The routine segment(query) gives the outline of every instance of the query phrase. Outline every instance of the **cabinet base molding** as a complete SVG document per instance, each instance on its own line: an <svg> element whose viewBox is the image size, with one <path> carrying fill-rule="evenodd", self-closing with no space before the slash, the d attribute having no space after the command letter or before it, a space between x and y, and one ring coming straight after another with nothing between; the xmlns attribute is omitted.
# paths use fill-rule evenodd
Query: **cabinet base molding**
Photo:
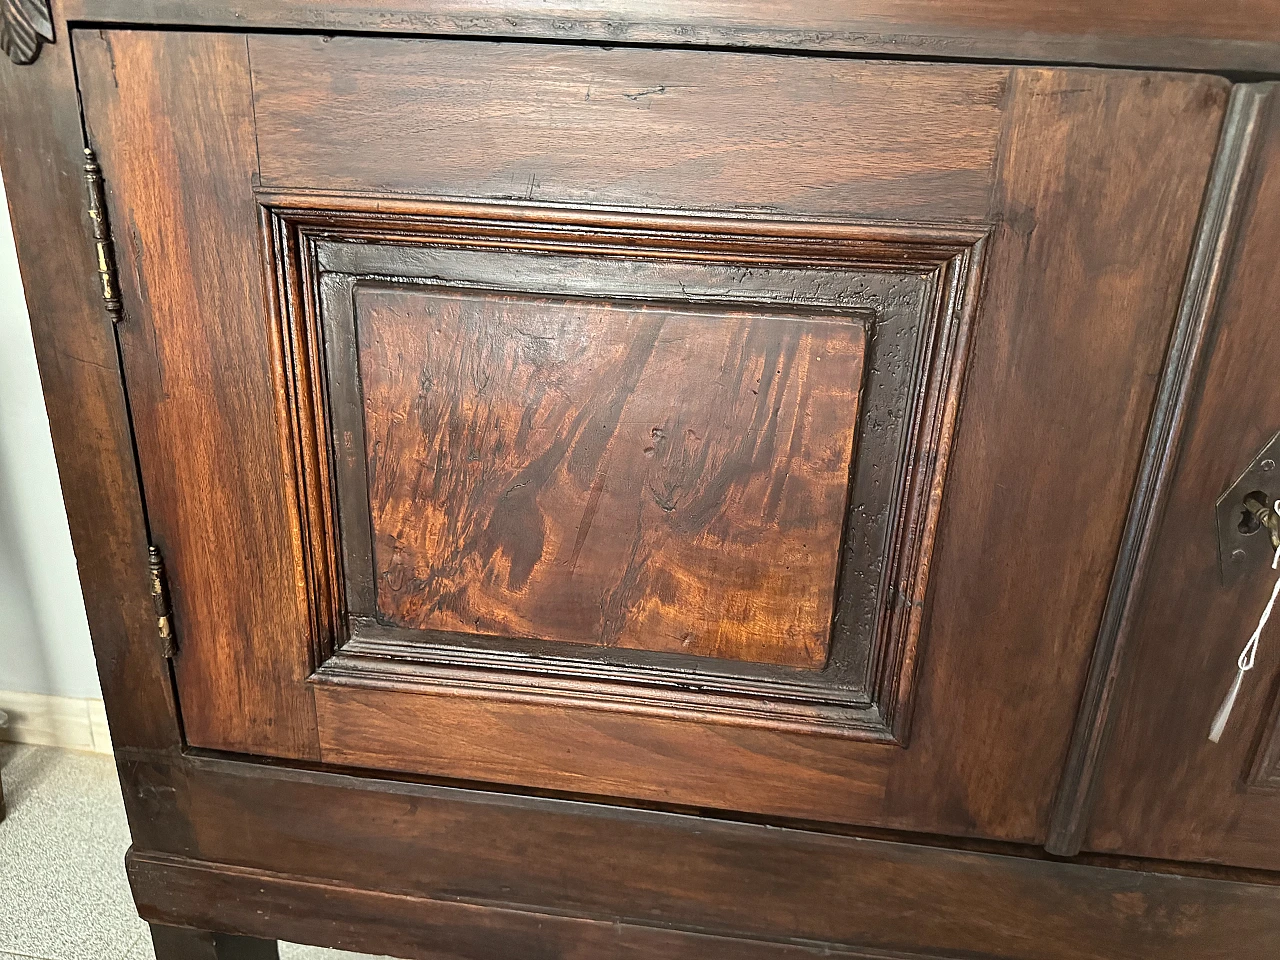
<svg viewBox="0 0 1280 960"><path fill-rule="evenodd" d="M1137 960L1141 958L1274 958L1280 950L1280 886L1257 874L1240 881L1016 856L760 825L700 816L192 756L177 760L126 754L119 759L127 799L155 816L135 825L128 872L142 917L153 923L255 937L272 937L408 958L639 957L787 960L812 955L1010 960Z"/></svg>
<svg viewBox="0 0 1280 960"><path fill-rule="evenodd" d="M910 960L915 954L836 947L832 945L756 940L593 918L578 918L507 907L422 898L329 884L319 881L178 858L130 852L126 862L141 916L153 923L196 925L212 929L233 929L247 936L287 936L289 940L407 958L466 958L472 960L518 956L577 957L662 957L671 960L800 960L825 956L838 960Z"/></svg>
<svg viewBox="0 0 1280 960"><path fill-rule="evenodd" d="M845 902L812 903L815 910L858 909L861 905L883 915L879 926L866 935L877 942L907 945L916 949L786 939L768 940L722 931L707 932L601 917L566 916L525 907L426 898L163 855L129 852L126 865L141 916L152 923L190 926L250 937L284 937L292 941L421 960L502 960L516 955L576 958L659 957L677 960L797 960L812 957L861 960L990 958L994 960L1053 960L1092 957L1214 957L1253 958L1273 957L1280 942L1280 888L1039 862L1040 882L1028 884L1022 900L983 895L990 880L1017 890L1017 876L1030 862L982 855L966 867L958 862L970 857L935 849L927 853L958 868L954 893L930 903L903 903L901 916L894 919L889 901L903 894L900 873L887 860L866 876L881 888L879 904L866 904L855 890ZM945 932L954 952L938 953L934 932ZM1055 887L1061 899L1044 895Z"/></svg>

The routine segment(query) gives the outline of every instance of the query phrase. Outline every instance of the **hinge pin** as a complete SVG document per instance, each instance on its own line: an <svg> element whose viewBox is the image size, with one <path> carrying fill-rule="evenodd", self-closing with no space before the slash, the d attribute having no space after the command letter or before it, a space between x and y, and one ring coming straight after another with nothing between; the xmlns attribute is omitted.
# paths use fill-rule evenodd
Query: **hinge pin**
<svg viewBox="0 0 1280 960"><path fill-rule="evenodd" d="M89 202L89 215L91 219L101 286L101 293L105 308L113 322L120 322L123 318L123 308L119 293L117 269L112 239L107 217L104 182L101 169L93 149L85 148L84 178L87 186Z"/></svg>
<svg viewBox="0 0 1280 960"><path fill-rule="evenodd" d="M162 648L162 655L167 659L174 657L177 651L176 642L173 632L164 566L160 551L152 545L149 549L149 564L152 596L159 637Z"/></svg>

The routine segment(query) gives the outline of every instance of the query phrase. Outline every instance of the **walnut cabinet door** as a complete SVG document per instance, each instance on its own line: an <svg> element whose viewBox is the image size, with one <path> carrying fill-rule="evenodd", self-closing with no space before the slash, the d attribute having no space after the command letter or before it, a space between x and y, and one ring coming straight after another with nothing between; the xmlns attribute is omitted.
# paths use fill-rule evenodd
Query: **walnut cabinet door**
<svg viewBox="0 0 1280 960"><path fill-rule="evenodd" d="M1225 81L1188 74L889 63L701 51L461 41L103 30L74 36L88 135L102 169L124 303L119 334L151 534L167 565L177 646L172 669L190 747L634 802L1040 842L1071 737L1227 101Z"/></svg>
<svg viewBox="0 0 1280 960"><path fill-rule="evenodd" d="M1188 400L1181 464L1171 481L1162 523L1153 531L1146 586L1132 616L1126 685L1116 696L1114 731L1101 773L1085 846L1102 852L1167 859L1218 862L1271 870L1280 869L1280 617L1272 615L1217 743L1209 739L1217 710L1231 688L1241 654L1275 587L1274 546L1266 528L1244 512L1246 497L1273 506L1280 494L1280 385L1273 364L1280 351L1277 305L1280 300L1280 84L1263 84L1245 91L1238 182L1227 251L1204 344L1198 388Z"/></svg>

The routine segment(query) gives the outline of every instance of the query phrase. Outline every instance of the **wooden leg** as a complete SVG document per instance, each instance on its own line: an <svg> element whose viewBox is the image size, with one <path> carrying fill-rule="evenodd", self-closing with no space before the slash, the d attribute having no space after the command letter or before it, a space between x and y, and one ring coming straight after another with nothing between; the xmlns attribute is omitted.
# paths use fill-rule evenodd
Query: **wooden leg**
<svg viewBox="0 0 1280 960"><path fill-rule="evenodd" d="M277 941L213 933L205 931L151 924L151 934L157 960L279 960Z"/></svg>

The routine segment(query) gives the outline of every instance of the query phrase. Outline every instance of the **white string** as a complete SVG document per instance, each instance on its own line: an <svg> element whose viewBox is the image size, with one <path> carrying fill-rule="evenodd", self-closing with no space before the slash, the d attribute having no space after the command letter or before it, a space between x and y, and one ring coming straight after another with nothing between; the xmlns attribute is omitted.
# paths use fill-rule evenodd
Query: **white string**
<svg viewBox="0 0 1280 960"><path fill-rule="evenodd" d="M1238 660L1239 670L1247 672L1253 668L1261 635L1271 616L1280 593L1280 578L1278 578L1257 627L1247 643ZM1278 546L1274 555L1272 565L1273 570L1280 568L1280 546ZM1280 498L1274 505L1274 510L1280 515Z"/></svg>
<svg viewBox="0 0 1280 960"><path fill-rule="evenodd" d="M1280 577L1278 577L1256 628L1243 649L1237 661L1238 670L1230 689L1212 724L1209 736L1210 741L1217 743L1224 731L1247 672L1253 669L1261 636L1272 614L1280 594ZM1272 563L1272 570L1280 569L1280 546L1277 546ZM1280 498L1272 505L1275 512L1280 515Z"/></svg>

